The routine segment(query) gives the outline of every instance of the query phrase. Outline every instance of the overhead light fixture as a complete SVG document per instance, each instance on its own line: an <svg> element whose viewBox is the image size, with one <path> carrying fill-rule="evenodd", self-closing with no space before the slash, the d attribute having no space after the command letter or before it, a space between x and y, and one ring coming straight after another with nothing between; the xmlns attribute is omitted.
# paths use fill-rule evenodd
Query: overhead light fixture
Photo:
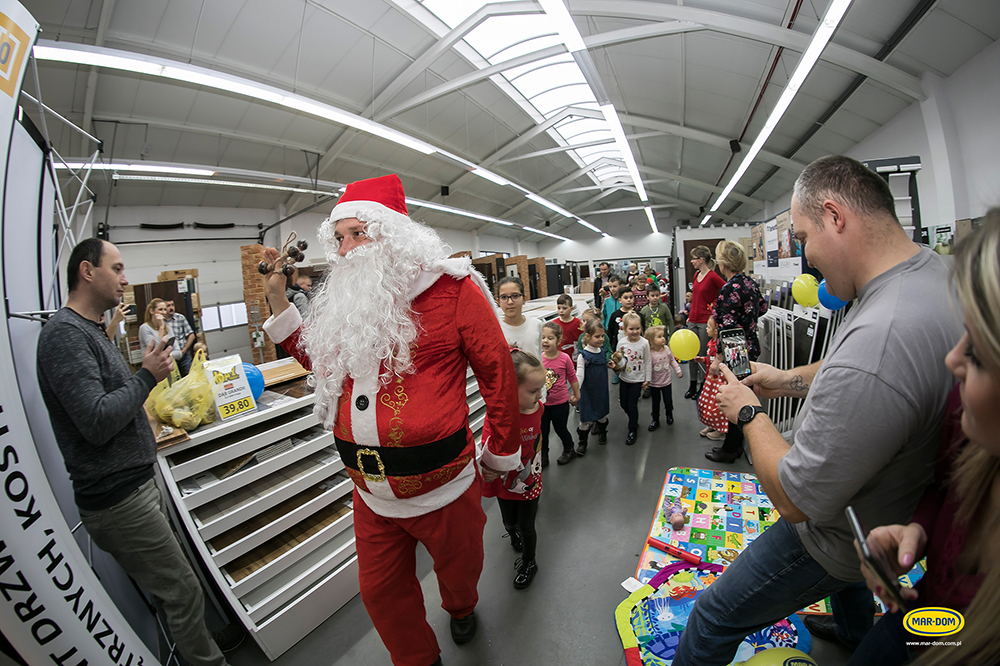
<svg viewBox="0 0 1000 666"><path fill-rule="evenodd" d="M629 174L636 188L640 198L644 202L649 200L640 176L634 157L614 105L609 103L599 106L607 122L624 161Z"/></svg>
<svg viewBox="0 0 1000 666"><path fill-rule="evenodd" d="M287 186L273 185L262 183L255 183L210 179L139 175L133 175L116 173L112 175L112 180L131 181L162 182L171 183L194 184L232 187L281 191L302 194L311 194L334 197L338 193L334 192L316 190Z"/></svg>
<svg viewBox="0 0 1000 666"><path fill-rule="evenodd" d="M504 226L515 226L512 222L466 210L440 204L411 198L407 197L405 200L408 205L436 210L443 212L457 215L481 220Z"/></svg>
<svg viewBox="0 0 1000 666"><path fill-rule="evenodd" d="M703 226L710 220L712 216L711 214L707 214L702 220L699 226Z"/></svg>
<svg viewBox="0 0 1000 666"><path fill-rule="evenodd" d="M135 164L107 163L72 162L66 163L59 162L53 164L54 168L77 170L88 166L94 170L124 172L163 173L198 176L211 176L215 174L215 170L140 163Z"/></svg>
<svg viewBox="0 0 1000 666"><path fill-rule="evenodd" d="M520 227L526 231L528 231L547 236L561 240L565 241L569 241L571 239L556 234L526 226Z"/></svg>
<svg viewBox="0 0 1000 666"><path fill-rule="evenodd" d="M478 176L502 186L507 186L511 184L509 181L494 173L481 167L478 167L472 170L472 173Z"/></svg>
<svg viewBox="0 0 1000 666"><path fill-rule="evenodd" d="M604 233L600 229L586 221L580 218L577 218L577 222L583 226L595 232L600 233Z"/></svg>
<svg viewBox="0 0 1000 666"><path fill-rule="evenodd" d="M528 193L525 197L545 207L566 217L575 218L577 217L565 209L535 193Z"/></svg>
<svg viewBox="0 0 1000 666"><path fill-rule="evenodd" d="M608 234L604 232L602 232L602 236L606 238L610 238L611 236Z"/></svg>
<svg viewBox="0 0 1000 666"><path fill-rule="evenodd" d="M539 0L540 4L553 23L561 39L571 53L583 50L587 48L571 15L562 0Z"/></svg>
<svg viewBox="0 0 1000 666"><path fill-rule="evenodd" d="M851 4L852 0L833 0L802 55L776 104L760 132L727 185L710 208L711 213L716 211L733 190L772 133L837 29ZM711 215L702 220L701 226L705 225Z"/></svg>
<svg viewBox="0 0 1000 666"><path fill-rule="evenodd" d="M116 69L187 82L234 93L320 117L345 125L426 154L438 152L434 146L355 114L274 87L238 77L215 72L202 67L141 54L124 54L113 49L88 45L42 40L33 47L33 54L36 59Z"/></svg>
<svg viewBox="0 0 1000 666"><path fill-rule="evenodd" d="M659 231L654 218L653 212L651 208L647 206L644 209L646 215L653 233L659 233Z"/></svg>

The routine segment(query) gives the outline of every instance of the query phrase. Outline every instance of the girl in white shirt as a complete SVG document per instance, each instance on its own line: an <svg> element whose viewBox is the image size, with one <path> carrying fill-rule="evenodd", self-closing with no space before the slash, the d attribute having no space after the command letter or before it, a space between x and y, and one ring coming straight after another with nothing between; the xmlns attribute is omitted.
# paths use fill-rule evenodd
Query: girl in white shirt
<svg viewBox="0 0 1000 666"><path fill-rule="evenodd" d="M638 403L642 392L648 388L652 371L652 362L649 342L642 335L642 319L637 313L631 312L625 314L622 320L622 326L626 335L624 339L619 340L616 350L622 353L622 359L616 370L620 376L619 391L620 405L628 416L628 432L625 445L634 445L637 439L638 423Z"/></svg>
<svg viewBox="0 0 1000 666"><path fill-rule="evenodd" d="M524 287L520 278L507 276L501 279L497 284L498 304L503 312L503 317L500 322L505 338L509 347L520 349L538 358L542 355L541 347L542 323L538 318L524 316L522 312L524 301Z"/></svg>

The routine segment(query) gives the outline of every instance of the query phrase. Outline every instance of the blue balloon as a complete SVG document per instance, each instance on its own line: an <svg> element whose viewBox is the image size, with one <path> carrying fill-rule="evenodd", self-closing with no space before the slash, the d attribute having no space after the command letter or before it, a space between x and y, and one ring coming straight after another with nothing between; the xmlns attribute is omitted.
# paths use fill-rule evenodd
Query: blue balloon
<svg viewBox="0 0 1000 666"><path fill-rule="evenodd" d="M261 372L254 364L243 363L244 372L250 386L254 400L258 400L264 391L265 387L265 383L264 378Z"/></svg>
<svg viewBox="0 0 1000 666"><path fill-rule="evenodd" d="M820 282L818 290L818 295L820 303L829 310L838 310L843 308L847 305L847 301L842 300L839 298L828 292L825 279Z"/></svg>

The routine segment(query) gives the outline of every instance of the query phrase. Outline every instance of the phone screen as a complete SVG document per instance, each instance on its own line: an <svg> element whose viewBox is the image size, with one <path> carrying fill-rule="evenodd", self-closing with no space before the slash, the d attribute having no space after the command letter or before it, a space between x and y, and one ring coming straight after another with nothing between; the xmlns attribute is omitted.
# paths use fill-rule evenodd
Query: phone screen
<svg viewBox="0 0 1000 666"><path fill-rule="evenodd" d="M742 329L735 328L721 331L718 336L722 343L722 350L724 361L738 379L743 379L751 374L751 369L746 338Z"/></svg>
<svg viewBox="0 0 1000 666"><path fill-rule="evenodd" d="M873 542L867 541L867 532L854 511L852 506L848 506L845 510L849 523L860 548L865 563L878 578L883 585L885 600L897 604L901 611L905 613L910 610L909 605L902 597L900 592L901 588L898 578L892 575L893 568L889 556Z"/></svg>

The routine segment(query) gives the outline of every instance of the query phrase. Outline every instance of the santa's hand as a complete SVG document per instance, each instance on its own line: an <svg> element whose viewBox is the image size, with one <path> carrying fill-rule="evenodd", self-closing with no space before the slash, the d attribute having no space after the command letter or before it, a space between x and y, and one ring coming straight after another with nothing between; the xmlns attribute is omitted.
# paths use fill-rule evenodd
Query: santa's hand
<svg viewBox="0 0 1000 666"><path fill-rule="evenodd" d="M278 315L291 305L286 295L286 277L282 271L283 265L280 252L276 248L270 247L265 247L263 252L264 262L271 265L274 269L264 276L265 295L273 315Z"/></svg>
<svg viewBox="0 0 1000 666"><path fill-rule="evenodd" d="M726 364L720 364L722 375L726 382L719 390L716 397L722 412L731 423L737 423L740 409L747 405L760 406L760 401L751 389L741 383L730 370Z"/></svg>
<svg viewBox="0 0 1000 666"><path fill-rule="evenodd" d="M489 483L500 477L500 472L492 469L483 463L481 463L481 470L483 481Z"/></svg>

